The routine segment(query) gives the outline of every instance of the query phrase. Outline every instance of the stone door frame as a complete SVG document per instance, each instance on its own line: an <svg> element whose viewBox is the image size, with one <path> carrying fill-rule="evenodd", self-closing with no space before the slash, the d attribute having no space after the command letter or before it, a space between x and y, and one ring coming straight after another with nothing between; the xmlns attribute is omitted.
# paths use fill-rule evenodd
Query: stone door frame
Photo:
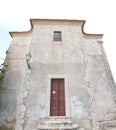
<svg viewBox="0 0 116 130"><path fill-rule="evenodd" d="M70 96L69 91L70 93L69 89L69 85L68 81L69 83L69 78L67 74L51 74L47 76L47 82L46 97L46 108L45 112L46 110L45 117L48 118L56 118L56 116L50 116L50 100L51 86L51 79L58 78L56 79L60 78L58 79L63 78L65 82L65 112L66 112L65 116L62 117L70 117ZM57 118L60 117L59 115Z"/></svg>

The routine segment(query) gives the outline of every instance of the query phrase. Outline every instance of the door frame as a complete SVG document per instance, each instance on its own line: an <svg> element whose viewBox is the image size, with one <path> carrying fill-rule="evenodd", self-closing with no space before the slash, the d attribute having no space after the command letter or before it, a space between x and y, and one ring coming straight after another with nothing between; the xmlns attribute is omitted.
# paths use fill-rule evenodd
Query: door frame
<svg viewBox="0 0 116 130"><path fill-rule="evenodd" d="M46 97L46 105L45 116L46 118L50 117L48 118L61 117L70 117L70 99L69 101L70 97L69 94L70 96L69 91L70 93L68 84L69 80L68 75L64 74L51 74L47 76L47 82ZM59 79L64 79L65 89L65 116L50 116L50 103L51 89L51 79L56 79L54 78Z"/></svg>

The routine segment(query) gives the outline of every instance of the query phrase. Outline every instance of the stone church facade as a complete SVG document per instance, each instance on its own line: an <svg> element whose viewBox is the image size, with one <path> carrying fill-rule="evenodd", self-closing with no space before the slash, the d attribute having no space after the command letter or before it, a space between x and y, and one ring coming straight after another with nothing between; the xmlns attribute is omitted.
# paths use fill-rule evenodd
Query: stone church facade
<svg viewBox="0 0 116 130"><path fill-rule="evenodd" d="M8 49L5 62L8 64L5 75L4 81L2 86L0 89L0 130L116 130L116 90L115 85L110 69L104 50L102 40L103 34L88 34L84 32L84 27L85 21L83 20L38 19L30 19L31 29L26 32L10 32L12 39L9 49Z"/></svg>

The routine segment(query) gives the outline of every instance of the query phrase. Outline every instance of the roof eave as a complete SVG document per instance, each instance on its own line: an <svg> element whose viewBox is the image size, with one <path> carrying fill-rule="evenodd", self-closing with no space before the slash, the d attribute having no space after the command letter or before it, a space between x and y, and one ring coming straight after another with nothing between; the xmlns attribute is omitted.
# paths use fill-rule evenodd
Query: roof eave
<svg viewBox="0 0 116 130"><path fill-rule="evenodd" d="M55 22L71 22L75 23L73 22L77 23L75 22L80 23L83 36L87 38L97 38L102 39L103 35L104 34L93 34L85 33L84 30L84 26L86 21L84 20L75 20L61 19L30 19L31 29L29 31L15 32L17 31L13 32L9 32L11 36L11 37L16 36L22 34L23 35L27 34L27 35L31 33L33 29L34 23L37 22L49 22L47 21L52 22L50 21Z"/></svg>

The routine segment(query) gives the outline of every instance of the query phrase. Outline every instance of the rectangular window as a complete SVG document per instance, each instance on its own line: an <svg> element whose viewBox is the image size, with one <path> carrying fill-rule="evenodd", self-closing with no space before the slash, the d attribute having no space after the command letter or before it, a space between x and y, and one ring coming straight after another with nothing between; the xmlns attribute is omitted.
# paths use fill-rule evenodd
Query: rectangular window
<svg viewBox="0 0 116 130"><path fill-rule="evenodd" d="M62 41L62 35L61 31L54 31L54 41Z"/></svg>

